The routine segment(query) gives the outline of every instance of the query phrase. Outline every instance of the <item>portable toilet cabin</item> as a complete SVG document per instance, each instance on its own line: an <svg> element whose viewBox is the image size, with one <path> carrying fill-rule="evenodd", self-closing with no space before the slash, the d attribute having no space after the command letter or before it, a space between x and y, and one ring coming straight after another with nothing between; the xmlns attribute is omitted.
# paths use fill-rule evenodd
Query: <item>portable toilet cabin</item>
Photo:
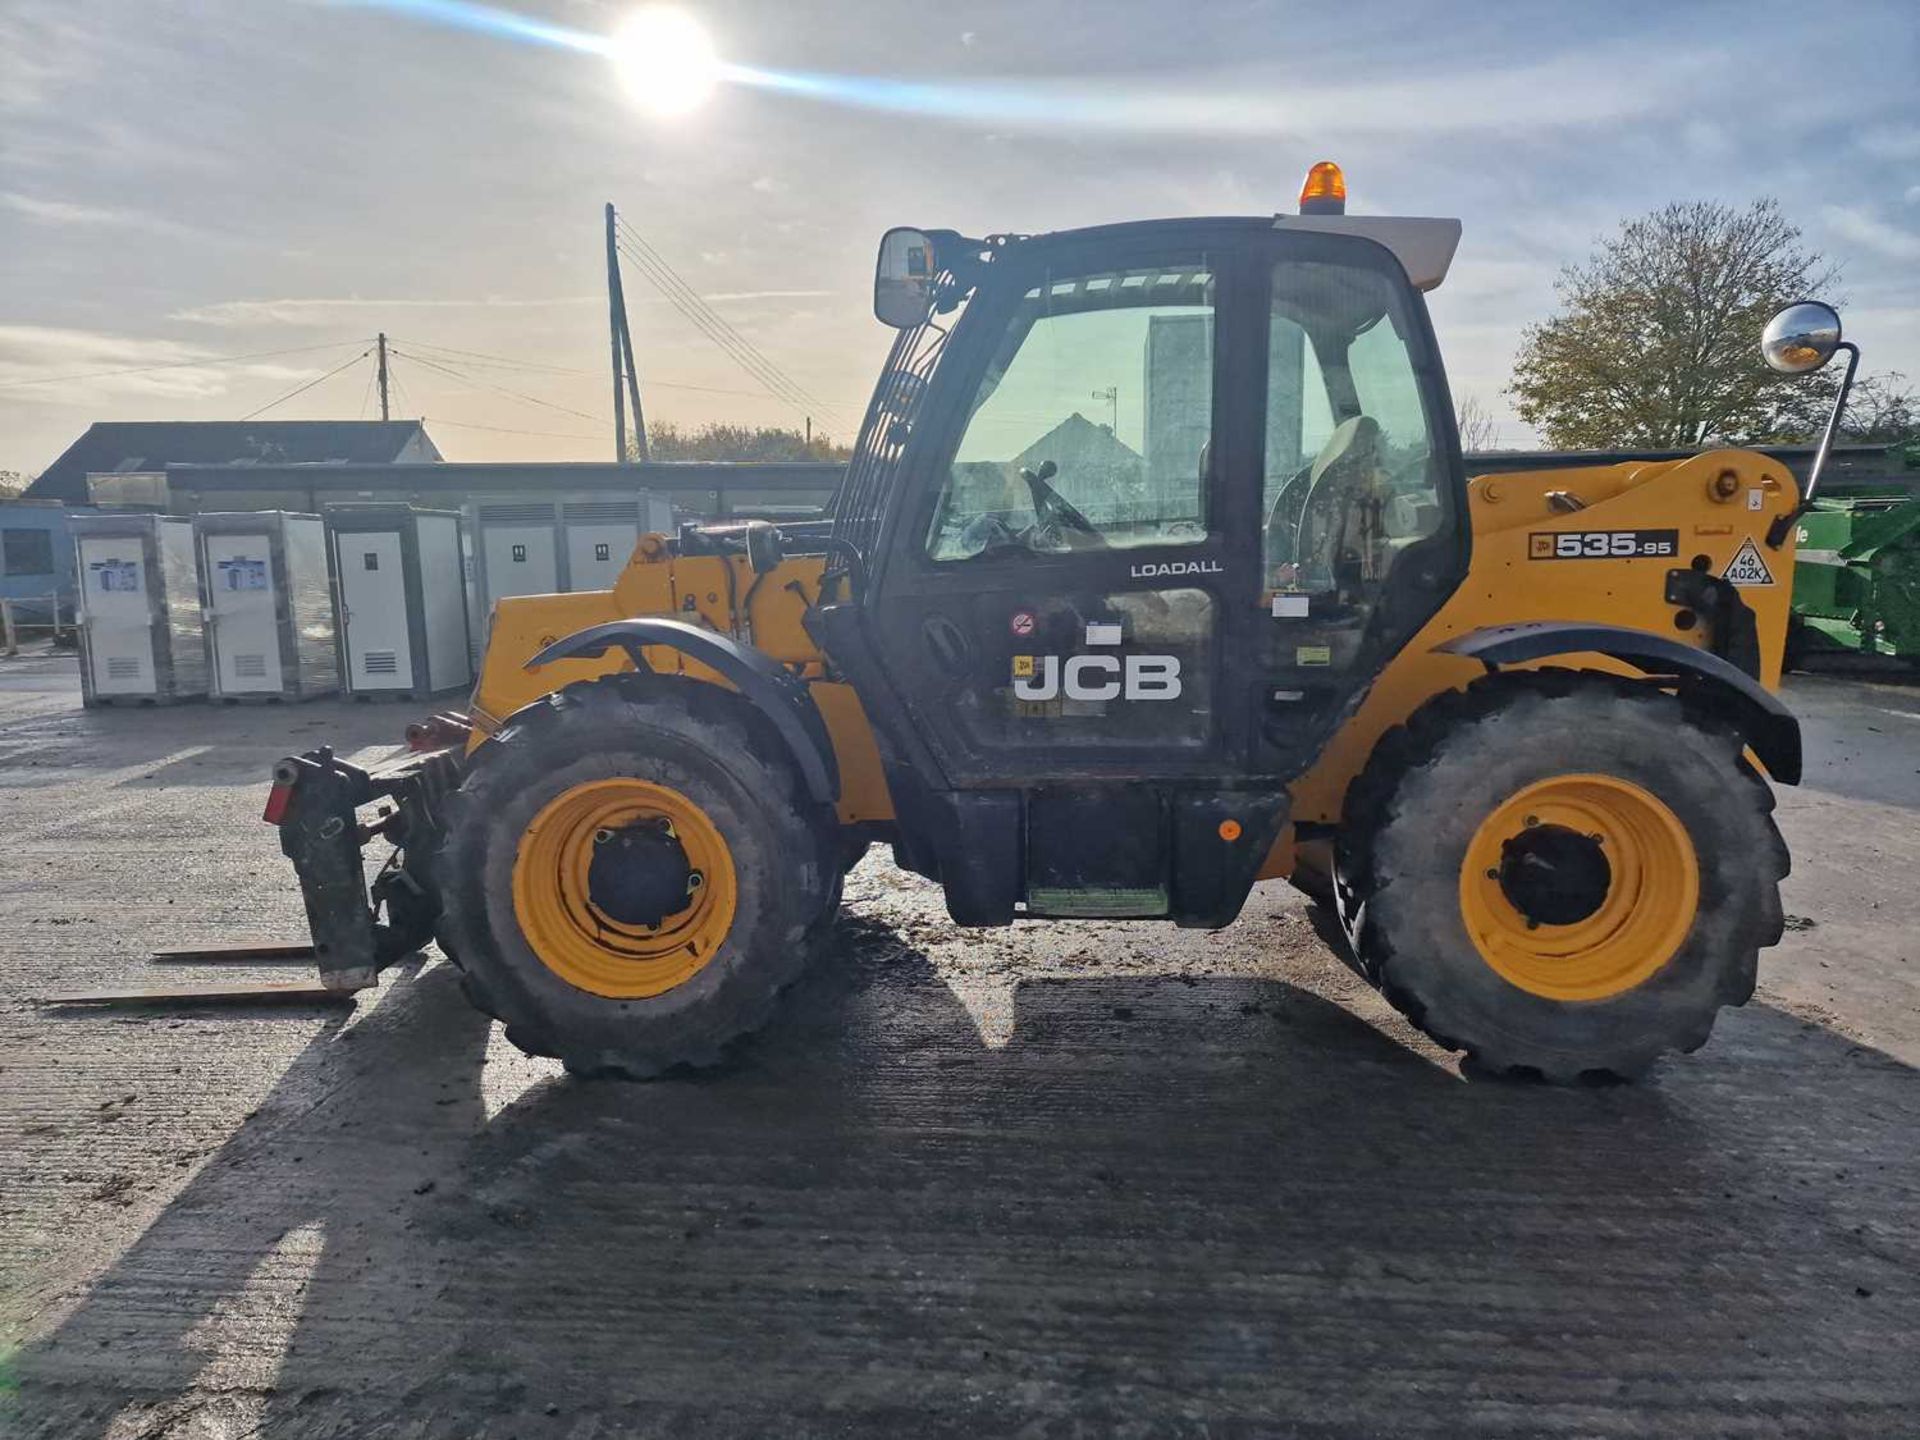
<svg viewBox="0 0 1920 1440"><path fill-rule="evenodd" d="M226 700L303 700L339 691L334 615L324 522L319 516L277 511L204 513L193 518L206 620L211 696Z"/></svg>
<svg viewBox="0 0 1920 1440"><path fill-rule="evenodd" d="M75 546L83 703L88 706L161 703L204 698L209 690L202 603L196 571L193 524L186 518L131 512L72 517L70 524Z"/></svg>
<svg viewBox="0 0 1920 1440"><path fill-rule="evenodd" d="M325 517L336 585L342 683L346 692L358 698L388 696L420 699L471 685L473 676L460 515L456 512L416 509L401 503L328 506Z"/></svg>
<svg viewBox="0 0 1920 1440"><path fill-rule="evenodd" d="M559 515L554 500L500 499L474 503L469 507L477 566L477 591L482 617L489 617L496 601L513 596L557 593L562 590Z"/></svg>
<svg viewBox="0 0 1920 1440"><path fill-rule="evenodd" d="M673 534L672 506L668 498L643 491L620 494L593 494L562 498L561 509L566 564L564 590L575 592L610 589L631 556L639 536L653 531Z"/></svg>

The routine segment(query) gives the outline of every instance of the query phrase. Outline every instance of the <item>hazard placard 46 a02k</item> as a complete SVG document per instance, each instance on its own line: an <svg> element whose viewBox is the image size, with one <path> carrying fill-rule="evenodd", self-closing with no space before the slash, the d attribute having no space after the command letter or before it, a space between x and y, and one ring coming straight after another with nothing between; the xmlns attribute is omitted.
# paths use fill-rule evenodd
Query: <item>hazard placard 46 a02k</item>
<svg viewBox="0 0 1920 1440"><path fill-rule="evenodd" d="M1771 586L1776 583L1772 574L1754 540L1748 537L1722 572L1722 577L1733 585L1739 587Z"/></svg>

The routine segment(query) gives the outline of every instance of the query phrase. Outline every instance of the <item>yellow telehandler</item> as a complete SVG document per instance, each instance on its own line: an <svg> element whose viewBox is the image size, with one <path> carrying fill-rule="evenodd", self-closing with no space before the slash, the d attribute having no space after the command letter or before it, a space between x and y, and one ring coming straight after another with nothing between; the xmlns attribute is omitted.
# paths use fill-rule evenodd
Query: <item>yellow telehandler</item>
<svg viewBox="0 0 1920 1440"><path fill-rule="evenodd" d="M469 711L420 728L417 755L369 772L320 749L277 765L267 811L301 879L322 980L350 991L433 936L513 1043L582 1073L642 1077L706 1062L765 1021L835 913L846 872L874 841L939 885L962 926L1073 916L1229 925L1257 880L1285 877L1337 907L1356 967L1417 1025L1487 1069L1568 1081L1638 1074L1664 1052L1699 1047L1720 1010L1752 994L1758 952L1782 933L1778 884L1789 868L1768 782L1798 782L1800 728L1778 698L1796 517L1811 497L1777 461L1731 449L1660 463L1547 464L1537 471L1469 475L1422 294L1443 282L1461 231L1454 219L1346 216L1337 168L1314 169L1298 216L1150 221L1029 237L893 229L879 247L875 314L897 332L829 521L689 526L644 538L610 591L501 600ZM1761 347L1778 370L1815 370L1844 345L1832 310L1809 301L1777 315ZM394 849L368 891L361 851L377 837Z"/></svg>

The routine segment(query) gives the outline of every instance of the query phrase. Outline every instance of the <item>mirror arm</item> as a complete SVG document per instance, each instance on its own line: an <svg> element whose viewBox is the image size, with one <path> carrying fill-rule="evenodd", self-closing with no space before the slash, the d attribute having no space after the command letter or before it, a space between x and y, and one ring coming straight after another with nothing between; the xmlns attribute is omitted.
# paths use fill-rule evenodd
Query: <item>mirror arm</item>
<svg viewBox="0 0 1920 1440"><path fill-rule="evenodd" d="M1816 494L1850 396L1860 356L1858 346L1843 340L1835 349L1848 352L1848 361L1841 385L1817 449L1798 503L1791 511L1777 518L1769 528L1766 541L1769 548L1778 549L1796 523L1810 508Z"/></svg>

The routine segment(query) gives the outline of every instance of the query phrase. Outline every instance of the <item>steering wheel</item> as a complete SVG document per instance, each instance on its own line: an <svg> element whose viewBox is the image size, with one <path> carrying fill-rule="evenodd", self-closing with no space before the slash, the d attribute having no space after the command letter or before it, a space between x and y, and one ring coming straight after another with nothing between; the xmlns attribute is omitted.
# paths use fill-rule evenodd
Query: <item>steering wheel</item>
<svg viewBox="0 0 1920 1440"><path fill-rule="evenodd" d="M1102 546L1106 545L1105 538L1081 512L1048 483L1058 471L1054 461L1042 461L1037 470L1022 467L1018 473L1028 485L1036 518L1035 531L1055 528L1077 532Z"/></svg>

